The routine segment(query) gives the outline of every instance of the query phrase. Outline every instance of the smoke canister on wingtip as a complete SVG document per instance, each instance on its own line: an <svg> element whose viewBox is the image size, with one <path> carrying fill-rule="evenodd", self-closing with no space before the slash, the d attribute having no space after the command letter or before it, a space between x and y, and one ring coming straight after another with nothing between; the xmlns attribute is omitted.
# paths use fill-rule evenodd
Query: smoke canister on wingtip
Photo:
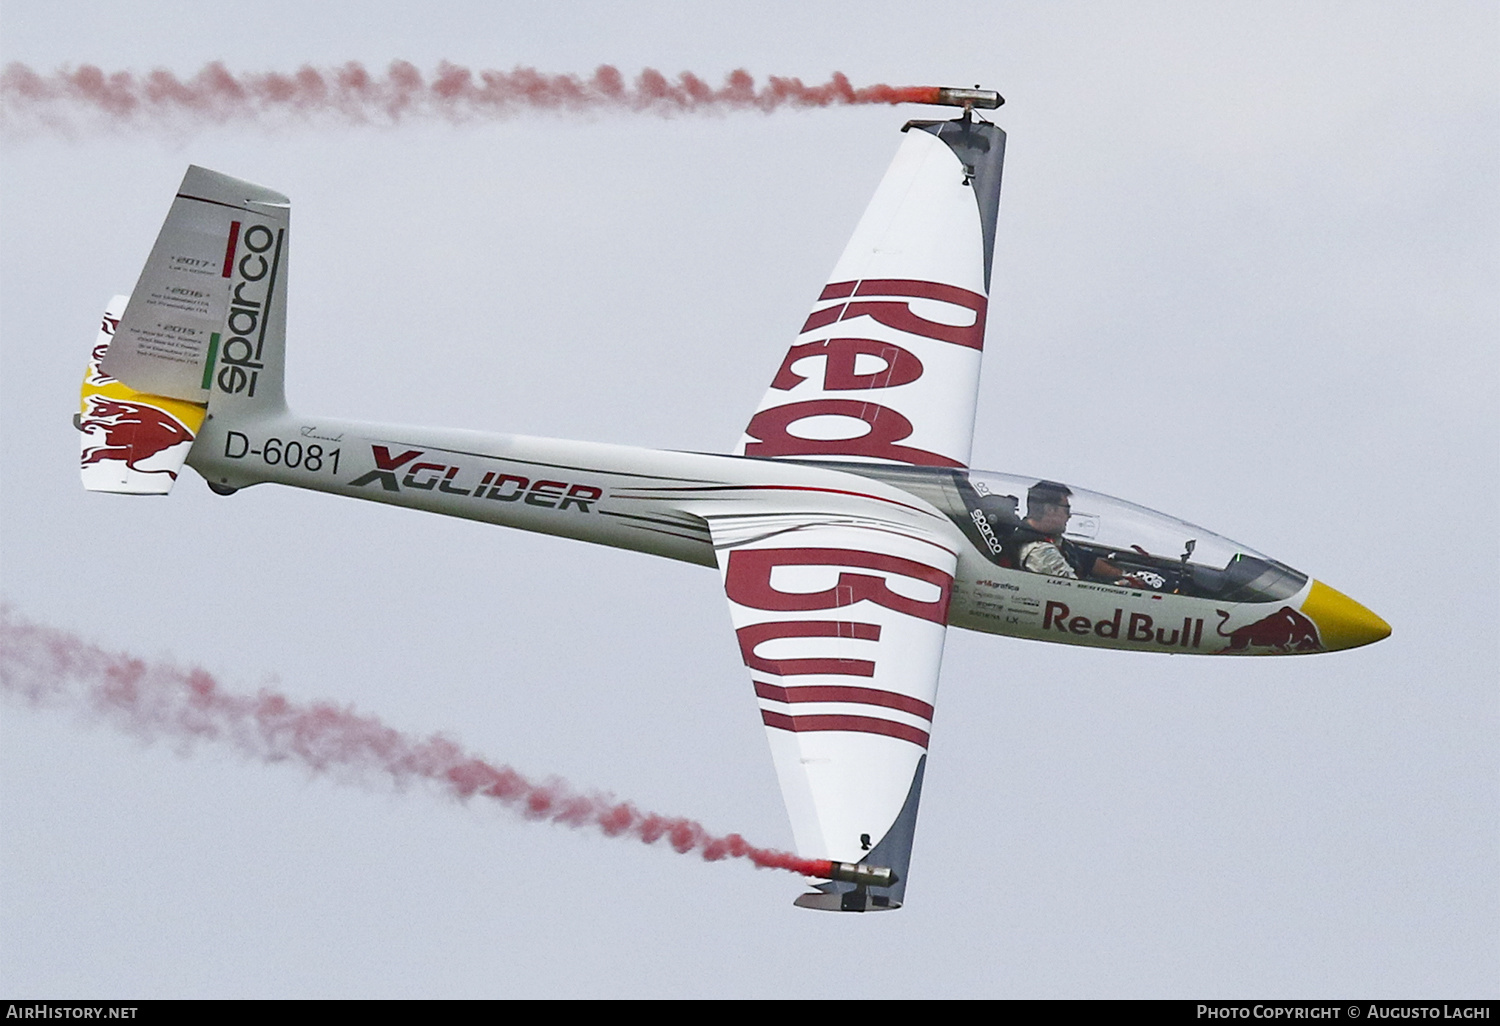
<svg viewBox="0 0 1500 1026"><path fill-rule="evenodd" d="M978 88L936 87L934 91L935 98L929 102L941 105L964 106L985 109L996 109L1004 103L1004 99L997 91Z"/></svg>
<svg viewBox="0 0 1500 1026"><path fill-rule="evenodd" d="M900 881L898 875L890 868L860 864L829 861L818 861L815 871L808 874L836 881L853 883L862 886L889 887Z"/></svg>

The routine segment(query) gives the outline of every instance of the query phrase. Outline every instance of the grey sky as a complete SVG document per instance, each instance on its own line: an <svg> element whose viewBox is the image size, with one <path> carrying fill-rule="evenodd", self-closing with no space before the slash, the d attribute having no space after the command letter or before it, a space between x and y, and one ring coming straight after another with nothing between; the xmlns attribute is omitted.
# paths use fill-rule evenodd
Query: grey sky
<svg viewBox="0 0 1500 1026"><path fill-rule="evenodd" d="M212 58L249 71L364 60L588 72L601 62L720 78L729 71L1000 88L1009 143L974 465L1049 476L1153 506L1254 546L1347 592L1393 624L1393 638L1369 649L1309 659L1171 660L950 632L907 907L891 916L824 916L791 908L797 879L538 826L422 793L375 793L216 753L143 746L67 714L0 709L0 992L31 996L1316 996L1494 996L1500 976L1500 808L1496 433L1500 15L1493 4L993 5L938 15L914 5L264 4L242 7L10 1L0 17L0 58L47 70L65 63L190 73ZM690 449L726 449L738 435L896 147L905 108L692 118L537 116L463 127L220 129L166 137L124 129L8 137L0 160L0 593L22 613L115 647L202 664L247 690L274 676L288 694L349 702L407 731L446 730L482 754L783 847L791 837L716 575L700 568L269 486L221 499L188 474L165 501L84 494L69 416L102 303L132 286L186 164L196 162L288 193L294 205L287 396L295 409L321 413Z"/></svg>

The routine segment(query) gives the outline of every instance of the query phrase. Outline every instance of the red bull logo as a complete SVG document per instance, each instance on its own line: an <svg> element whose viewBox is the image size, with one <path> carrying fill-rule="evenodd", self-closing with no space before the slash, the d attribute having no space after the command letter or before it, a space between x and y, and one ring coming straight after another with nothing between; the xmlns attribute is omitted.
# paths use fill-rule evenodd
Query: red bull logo
<svg viewBox="0 0 1500 1026"><path fill-rule="evenodd" d="M102 362L111 342L107 340L98 344L93 348L87 368L84 384L88 386L101 387L115 383L116 379L102 372ZM109 318L104 323L109 325Z"/></svg>
<svg viewBox="0 0 1500 1026"><path fill-rule="evenodd" d="M1248 652L1254 648L1270 648L1279 653L1302 653L1320 651L1323 647L1315 623L1289 606L1284 606L1277 612L1227 633L1222 630L1230 615L1222 610L1216 610L1222 621L1216 628L1219 635L1228 639L1224 652Z"/></svg>
<svg viewBox="0 0 1500 1026"><path fill-rule="evenodd" d="M166 450L183 442L191 442L194 436L189 430L168 414L153 406L95 395L87 397L88 412L79 419L78 427L88 436L103 436L102 444L92 445L83 451L81 464L85 467L109 460L124 460L131 471L150 474L166 473L175 481L176 469L145 469L139 465Z"/></svg>

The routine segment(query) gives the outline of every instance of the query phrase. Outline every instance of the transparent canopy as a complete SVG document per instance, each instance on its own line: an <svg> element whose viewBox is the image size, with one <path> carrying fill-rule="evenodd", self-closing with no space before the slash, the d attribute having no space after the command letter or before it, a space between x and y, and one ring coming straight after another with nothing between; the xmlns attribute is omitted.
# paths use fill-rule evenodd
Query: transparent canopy
<svg viewBox="0 0 1500 1026"><path fill-rule="evenodd" d="M1117 498L1044 479L991 472L910 467L865 467L856 472L888 480L928 500L949 515L983 557L1000 567L1230 602L1267 602L1288 598L1303 588L1309 578L1251 548L1184 521ZM839 469L853 470L855 465L844 463Z"/></svg>

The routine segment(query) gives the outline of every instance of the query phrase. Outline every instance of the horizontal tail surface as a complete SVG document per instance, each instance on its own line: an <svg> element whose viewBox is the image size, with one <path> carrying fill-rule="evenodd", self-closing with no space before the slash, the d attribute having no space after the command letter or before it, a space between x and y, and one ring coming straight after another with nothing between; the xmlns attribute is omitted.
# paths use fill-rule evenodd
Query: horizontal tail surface
<svg viewBox="0 0 1500 1026"><path fill-rule="evenodd" d="M80 407L75 422L81 437L81 477L87 490L128 494L165 494L171 489L206 415L206 406L201 403L138 391L104 372L101 366L110 350L129 297L115 296L108 305L84 375Z"/></svg>

